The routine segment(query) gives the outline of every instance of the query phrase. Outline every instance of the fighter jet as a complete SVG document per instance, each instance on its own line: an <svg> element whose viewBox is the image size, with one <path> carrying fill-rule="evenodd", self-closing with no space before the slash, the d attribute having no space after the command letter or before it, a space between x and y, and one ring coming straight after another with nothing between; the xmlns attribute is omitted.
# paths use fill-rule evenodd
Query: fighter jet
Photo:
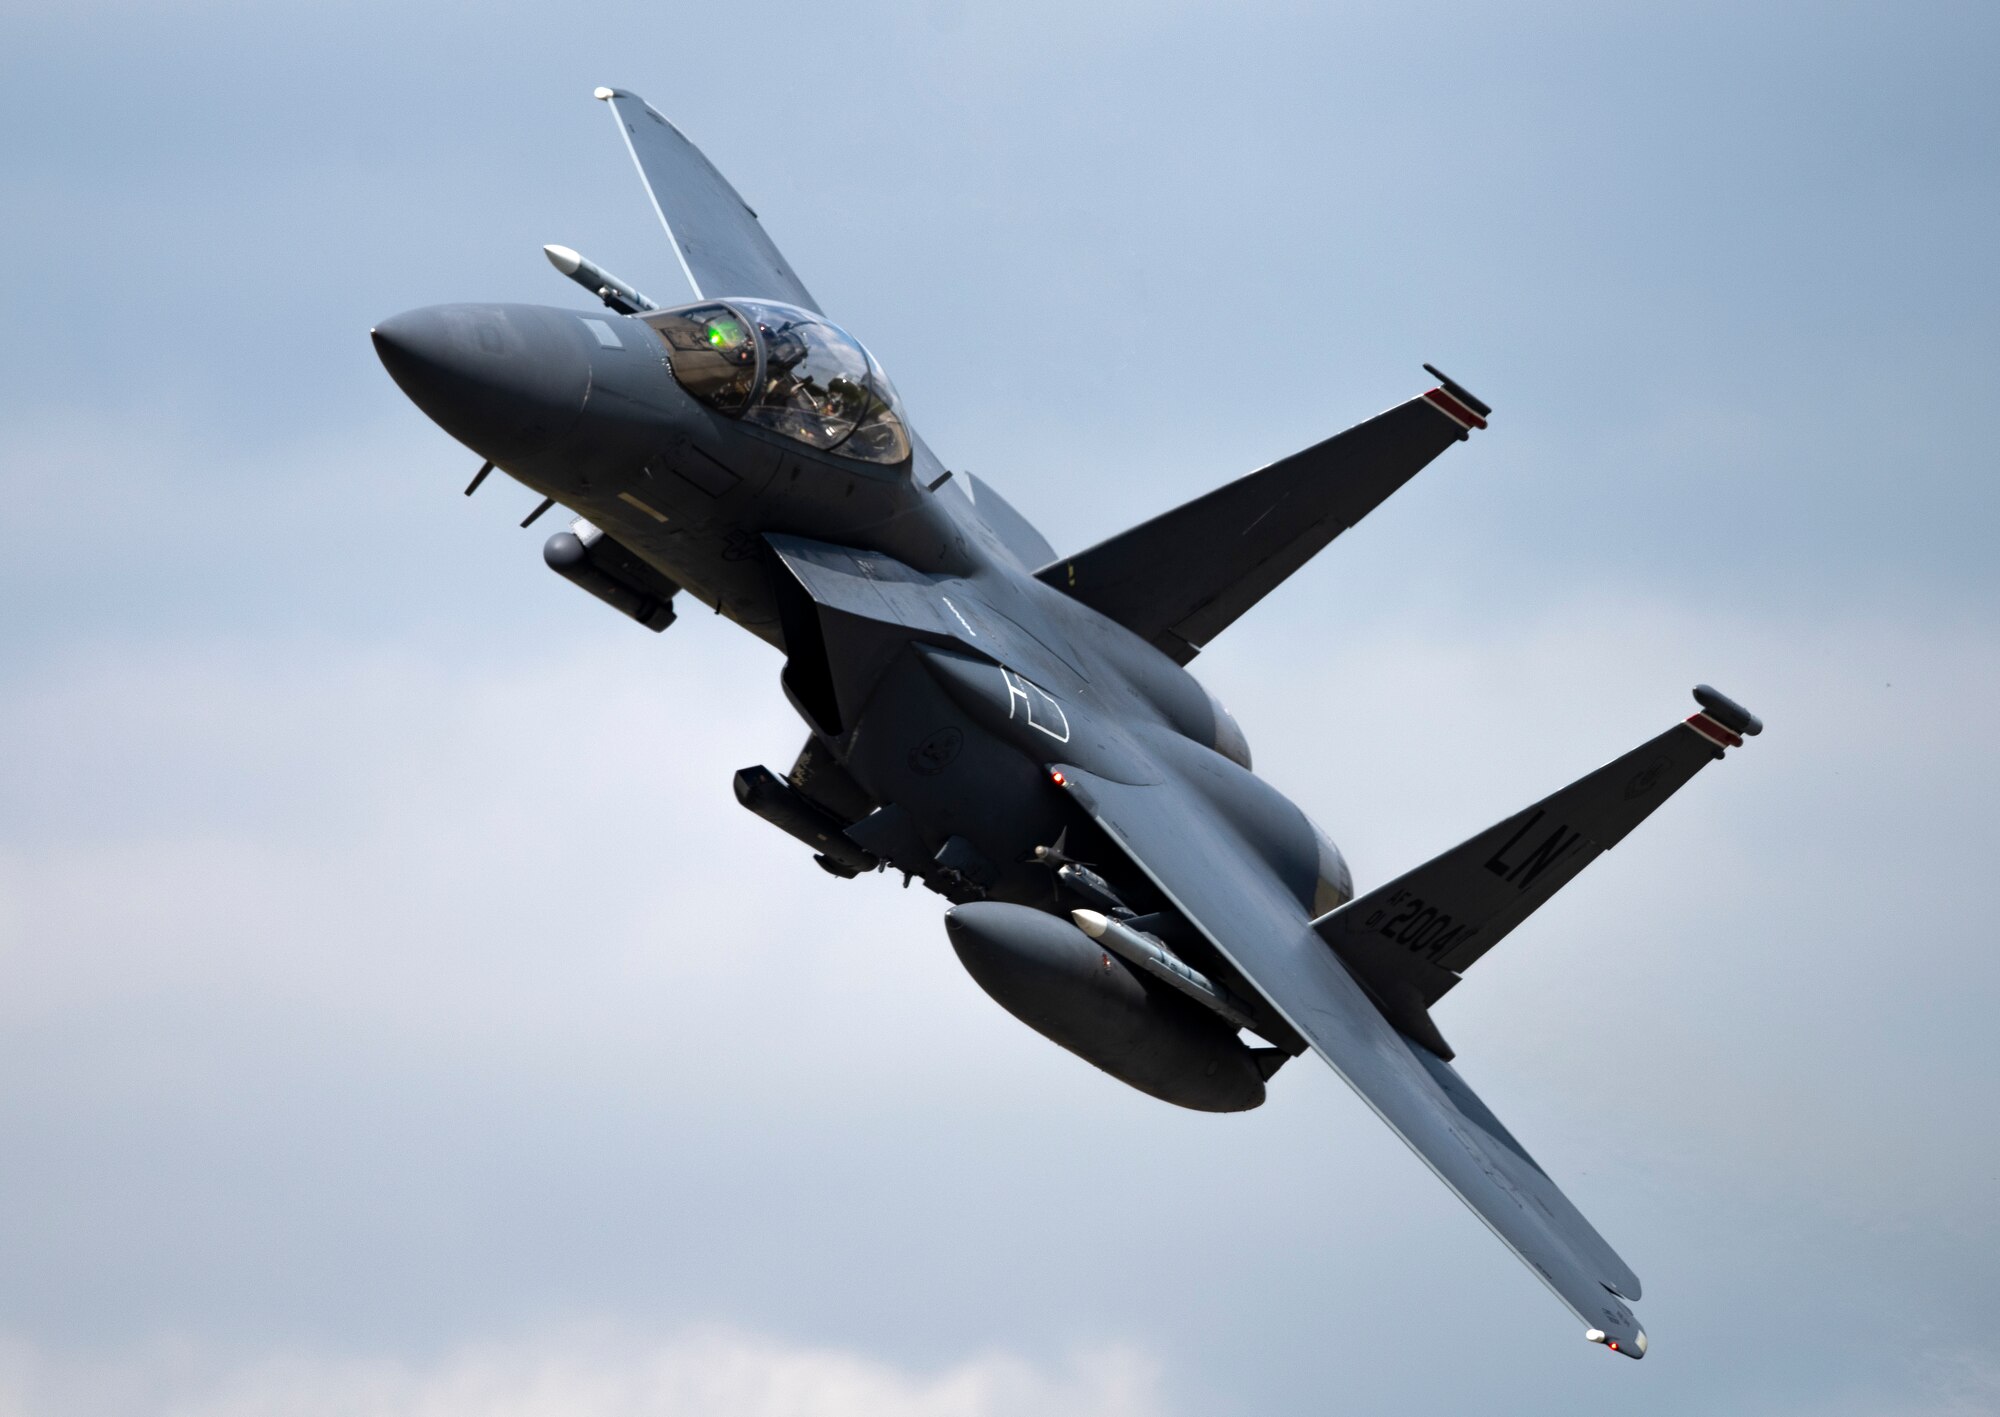
<svg viewBox="0 0 2000 1417"><path fill-rule="evenodd" d="M1244 732L1186 668L1214 638L1434 459L1489 425L1490 406L1428 364L1431 385L1384 413L1090 547L1063 556L991 486L932 454L881 364L814 300L744 200L677 128L632 92L599 88L695 297L666 307L564 246L546 255L601 303L586 310L512 304L442 304L394 316L371 331L387 371L426 415L485 460L467 495L497 467L542 497L524 527L559 502L577 515L543 549L550 569L652 632L665 631L688 596L782 652L781 688L809 731L788 773L754 765L734 775L736 797L842 879L884 873L943 895L948 939L968 973L1002 1008L1064 1048L1139 1091L1186 1108L1223 1113L1257 1107L1281 1064L1309 1050L1319 1056L1585 1325L1587 1339L1637 1359L1648 1343L1630 1308L1641 1282L1462 1078L1433 1012L1471 966L1704 767L1763 725L1715 689L1695 687L1697 710L1615 760L1396 878L1360 893L1339 850L1296 804L1255 774Z"/></svg>

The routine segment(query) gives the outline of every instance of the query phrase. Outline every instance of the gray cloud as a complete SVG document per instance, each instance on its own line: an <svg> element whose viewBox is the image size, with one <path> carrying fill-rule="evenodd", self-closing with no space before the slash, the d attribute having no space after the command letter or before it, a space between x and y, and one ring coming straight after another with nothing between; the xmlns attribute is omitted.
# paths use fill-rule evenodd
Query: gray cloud
<svg viewBox="0 0 2000 1417"><path fill-rule="evenodd" d="M18 1344L0 1347L0 1409L15 1417L148 1411L182 1417L336 1416L362 1411L386 1417L735 1417L1023 1417L1059 1410L1083 1417L1147 1417L1164 1411L1155 1370L1141 1355L1115 1349L1076 1354L1067 1361L1044 1366L1007 1353L985 1353L934 1371L909 1371L856 1352L794 1345L718 1327L648 1336L597 1324L450 1349L423 1363L287 1352L247 1357L184 1342L160 1342L85 1362Z"/></svg>
<svg viewBox="0 0 2000 1417"><path fill-rule="evenodd" d="M164 1327L416 1363L501 1325L602 1312L750 1324L933 1365L989 1340L1036 1353L1067 1335L1156 1351L1175 1382L1280 1395L1328 1365L1352 1372L1449 1289L1467 1367L1545 1362L1577 1382L1560 1314L1332 1079L1301 1070L1250 1118L1188 1118L1130 1093L1012 1024L956 972L927 895L826 879L725 797L728 764L781 759L799 735L774 694L712 690L769 679L769 652L716 624L679 625L672 654L605 616L584 616L568 649L524 662L380 649L85 658L10 701L10 738L94 745L94 759L15 775L8 795L54 829L7 849L5 1116L32 1143L0 1166L17 1206L0 1239L18 1283L5 1318L30 1343L130 1344ZM1380 679L1352 688L1335 668L1243 682L1220 656L1211 676L1254 732L1264 762L1379 879L1615 751L1682 707L1684 663L1720 648L1774 729L1710 773L1478 971L1440 1013L1473 1078L1646 1275L1659 1357L1746 1380L1763 1367L1777 1274L1814 1275L1781 1303L1795 1325L1855 1346L1822 1396L1870 1371L1895 1393L1908 1351L1973 1351L1992 1290L1991 1137L1963 1126L1962 1080L1992 1067L1975 1019L1995 980L1976 939L1932 940L1928 971L1885 970L1871 942L1896 934L1899 900L1844 883L1856 811L1915 821L1935 795L1920 765L1977 738L1974 704L1995 669L1976 641L1905 634L1893 659L1897 689L1869 688L1829 647L1885 638L1880 625L1786 625L1609 604L1496 636L1472 627L1390 623L1350 650ZM1943 815L1897 849L1929 854L1935 919L1965 915L1978 843ZM1575 729L1522 734L1553 702L1575 705ZM1946 1054L1906 1046L1912 1031L1956 1040ZM1229 654L1256 663L1257 633Z"/></svg>
<svg viewBox="0 0 2000 1417"><path fill-rule="evenodd" d="M797 1374L799 1400L988 1411L1510 1410L1960 1412L1992 1405L1994 996L1982 890L1996 794L1993 485L1978 409L1993 376L1991 17L1947 6L1913 27L1874 17L1371 9L880 11L689 16L614 6L565 30L540 11L402 6L319 12L195 8L10 17L0 114L22 139L0 182L25 259L0 278L0 485L16 531L0 575L0 1221L0 1406L41 1414L382 1404L388 1411L513 1411L550 1387L623 1411L747 1367ZM1248 727L1261 763L1379 881L1619 751L1711 678L1771 721L1481 966L1439 1013L1474 1082L1647 1278L1648 1362L1609 1363L1331 1076L1294 1065L1258 1114L1194 1118L1127 1091L1017 1026L960 975L926 894L831 880L728 799L729 773L797 747L768 649L692 616L656 641L541 572L520 488L457 497L475 462L404 407L365 345L370 321L437 298L570 299L534 248L565 240L647 287L672 270L588 87L628 83L688 122L830 305L882 354L932 441L1077 546L1402 398L1429 357L1497 403L1500 416L1209 650L1196 667Z"/></svg>

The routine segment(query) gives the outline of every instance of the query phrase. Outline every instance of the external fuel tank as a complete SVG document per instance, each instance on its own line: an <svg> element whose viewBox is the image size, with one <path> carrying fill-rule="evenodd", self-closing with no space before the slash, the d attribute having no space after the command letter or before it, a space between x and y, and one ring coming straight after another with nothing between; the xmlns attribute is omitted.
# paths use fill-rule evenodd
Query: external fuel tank
<svg viewBox="0 0 2000 1417"><path fill-rule="evenodd" d="M1156 1098L1195 1110L1229 1112L1252 1109L1265 1101L1265 1078L1256 1057L1224 1018L1175 993L1147 985L1122 961L1068 921L1029 907L989 901L955 906L945 920L957 956L980 986L1009 1012L1047 1038L1122 1081Z"/></svg>

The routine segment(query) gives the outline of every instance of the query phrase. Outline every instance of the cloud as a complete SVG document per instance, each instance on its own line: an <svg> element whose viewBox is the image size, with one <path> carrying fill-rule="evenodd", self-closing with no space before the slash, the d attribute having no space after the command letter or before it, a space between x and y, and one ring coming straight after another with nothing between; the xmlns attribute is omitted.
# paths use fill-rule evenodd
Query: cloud
<svg viewBox="0 0 2000 1417"><path fill-rule="evenodd" d="M802 1373L891 1413L967 1400L1088 1412L1117 1353L1158 1355L1177 1403L1203 1413L1344 1410L1970 1412L1996 1407L1981 1326L1999 1304L1991 1091L1999 983L1985 895L2000 785L1991 458L1977 410L1992 379L1991 7L1914 25L1855 11L1802 32L1781 16L1450 12L1414 28L1401 7L1212 7L1133 27L1124 9L1030 4L929 24L931 7L615 7L567 28L519 5L290 7L90 0L14 13L5 196L18 230L0 372L0 487L19 526L0 580L0 1308L0 1412L367 1411L557 1396L630 1408L719 1372ZM538 252L559 239L668 299L682 279L591 86L632 85L689 126L832 311L887 361L927 438L1076 548L1408 396L1429 357L1494 401L1501 414L1222 638L1195 668L1245 722L1263 768L1378 883L1621 750L1708 679L1765 714L1772 731L1698 781L1479 967L1439 1010L1469 1078L1645 1277L1652 1360L1608 1362L1327 1070L1294 1063L1256 1114L1196 1118L1125 1089L1013 1022L962 975L925 891L830 879L729 799L733 768L786 762L802 737L765 646L697 614L655 640L548 576L521 486L457 495L479 462L411 409L374 361L364 330L395 309L451 298L585 303ZM743 122L711 58L750 55L763 75L838 75L843 101L798 124Z"/></svg>
<svg viewBox="0 0 2000 1417"><path fill-rule="evenodd" d="M1920 1410L1937 1413L1942 1417L1988 1417L2000 1409L2000 1363L1990 1351L1967 1351L1927 1354L1924 1381L1929 1399Z"/></svg>
<svg viewBox="0 0 2000 1417"><path fill-rule="evenodd" d="M384 1386L383 1410L449 1393L539 1393L517 1345L579 1394L577 1352L601 1353L619 1402L694 1339L587 1336L484 1345L554 1313L816 1335L843 1353L1112 1352L1141 1340L1246 1410L1354 1371L1356 1410L1387 1410L1395 1388L1368 1366L1440 1284L1478 1325L1476 1358L1517 1374L1571 1374L1578 1341L1533 1284L1325 1071L1295 1065L1258 1114L1194 1118L1127 1091L1021 1028L977 992L943 946L936 899L877 879L836 883L729 798L728 771L757 760L782 768L801 737L763 645L701 616L653 639L565 589L534 581L568 631L523 654L425 632L400 641L81 643L6 684L0 734L45 746L0 768L0 1124L29 1142L0 1157L2 1325L27 1343L124 1342L159 1330L278 1350L290 1333L328 1334L349 1355L406 1342L446 1359L194 1355L186 1411L253 1411L260 1381ZM1270 778L1315 813L1375 882L1576 775L1687 709L1686 683L1707 675L1766 715L1772 730L1711 770L1479 968L1440 1012L1469 1077L1648 1280L1648 1329L1718 1390L1761 1363L1769 1275L1793 1276L1792 1314L1850 1355L1828 1384L1932 1331L1951 1344L1990 1293L1989 1138L1962 1123L1957 1078L1988 1066L1978 1015L1993 969L1971 933L1936 937L1932 960L1963 987L1941 999L1921 971L1881 967L1901 897L1855 883L1933 875L1925 909L1970 919L1980 879L1974 814L1996 785L1979 712L2000 679L1981 627L1711 613L1609 600L1486 624L1420 613L1375 621L1312 664L1290 667L1284 602L1234 631L1198 666L1243 718ZM903 1375L917 1401L996 1401L1091 1370L988 1361ZM166 1360L127 1349L91 1367L153 1383ZM60 1348L23 1349L20 1372L68 1382ZM1439 1369L1421 1390L1443 1402L1459 1380ZM1951 1048L1897 1048L1918 1027Z"/></svg>
<svg viewBox="0 0 2000 1417"><path fill-rule="evenodd" d="M1063 1360L1039 1363L1009 1352L985 1352L934 1370L909 1369L859 1351L797 1344L739 1330L707 1327L649 1336L613 1327L571 1328L460 1347L418 1360L299 1351L227 1354L189 1342L159 1342L115 1352L57 1353L20 1341L0 1344L0 1417L95 1417L143 1411L166 1417L652 1417L1082 1417L1154 1417L1167 1411L1155 1365L1142 1353L1122 1347L1079 1352Z"/></svg>

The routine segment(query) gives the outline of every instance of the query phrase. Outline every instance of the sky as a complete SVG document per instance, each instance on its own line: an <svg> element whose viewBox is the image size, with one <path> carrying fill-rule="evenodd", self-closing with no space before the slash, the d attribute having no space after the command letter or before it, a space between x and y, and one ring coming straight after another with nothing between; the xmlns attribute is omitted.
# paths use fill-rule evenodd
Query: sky
<svg viewBox="0 0 2000 1417"><path fill-rule="evenodd" d="M1982 5L676 5L85 3L1 12L0 482L11 549L0 575L0 1417L381 1413L396 1417L988 1417L1376 1413L1975 1414L2000 1410L1999 970L1986 895L2000 781L2000 485L1983 414L1999 375L2000 15ZM928 892L832 879L730 797L737 767L788 764L803 738L768 646L700 614L654 638L545 573L518 484L459 495L478 462L409 406L372 357L368 326L407 307L461 299L583 304L536 248L566 243L664 301L682 280L593 86L644 94L728 173L830 314L872 347L939 456L997 486L1064 551L1086 545L1420 392L1430 360L1496 407L1495 417L1214 643L1193 667L1245 726L1261 770L1339 840L1365 890L1658 732L1710 681L1769 722L1481 962L1437 1012L1466 1076L1645 1280L1646 1361L1609 1358L1325 1068L1294 1063L1255 1113L1198 1116L1130 1091L1015 1023L960 971Z"/></svg>

